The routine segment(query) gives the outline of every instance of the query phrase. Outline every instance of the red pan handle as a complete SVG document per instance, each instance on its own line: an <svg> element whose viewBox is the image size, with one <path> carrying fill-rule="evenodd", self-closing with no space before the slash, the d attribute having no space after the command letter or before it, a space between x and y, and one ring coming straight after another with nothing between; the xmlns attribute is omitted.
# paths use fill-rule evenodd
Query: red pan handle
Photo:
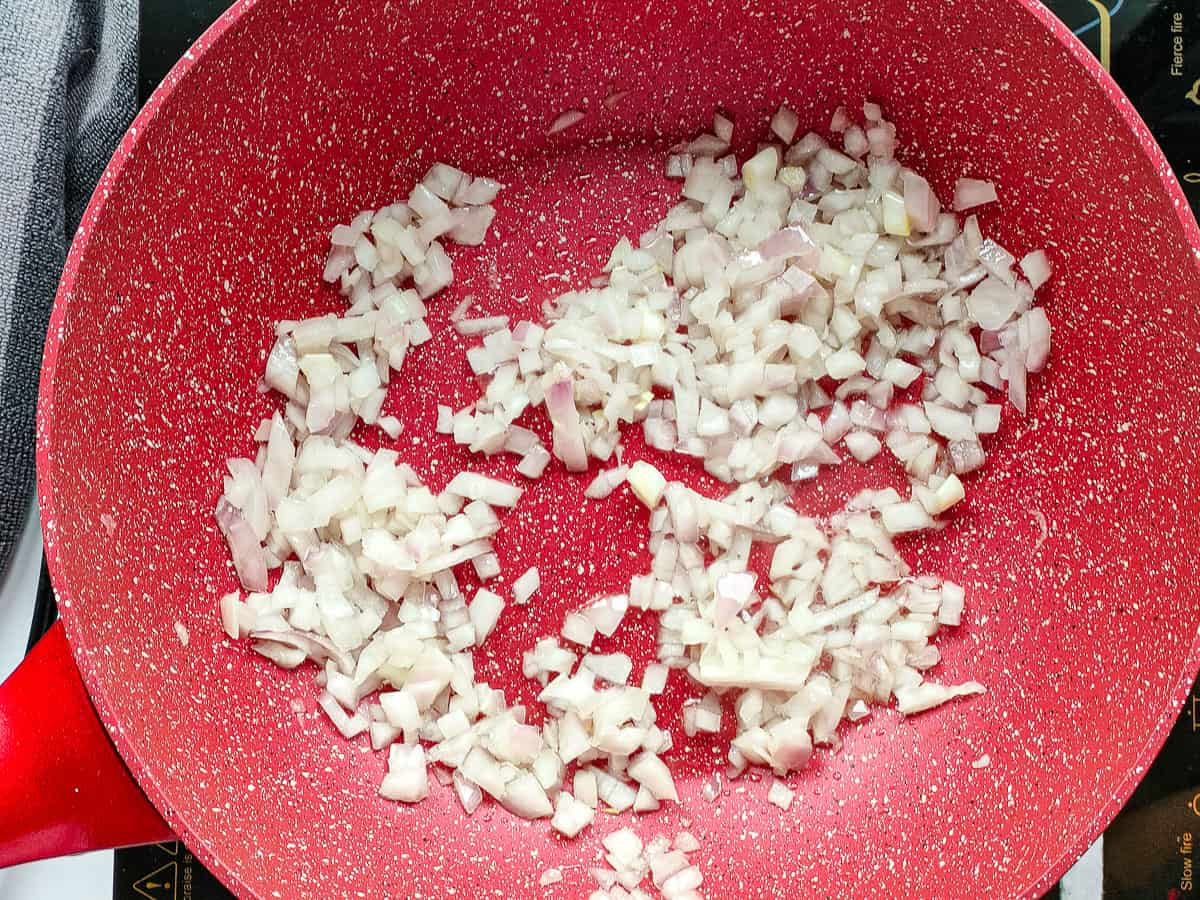
<svg viewBox="0 0 1200 900"><path fill-rule="evenodd" d="M173 839L170 829L135 783L110 741L90 701L72 657L61 622L54 625L15 672L0 687L0 867L72 853Z"/></svg>

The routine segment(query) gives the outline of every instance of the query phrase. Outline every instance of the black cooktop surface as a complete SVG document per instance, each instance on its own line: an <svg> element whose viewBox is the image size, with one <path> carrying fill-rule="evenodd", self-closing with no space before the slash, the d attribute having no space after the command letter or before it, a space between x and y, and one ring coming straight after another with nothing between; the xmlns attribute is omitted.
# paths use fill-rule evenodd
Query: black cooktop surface
<svg viewBox="0 0 1200 900"><path fill-rule="evenodd" d="M1051 0L1048 4L1111 71L1150 126L1182 181L1194 209L1200 211L1200 1L1186 0ZM1193 876L1196 836L1200 834L1200 693L1199 683L1155 763L1123 811L1104 834L1103 849L1090 868L1103 892L1053 889L1046 897L1068 900L1179 900L1200 895ZM224 900L231 897L179 842L117 851L113 893L117 900ZM142 0L140 87L143 101L199 34L223 11L229 0Z"/></svg>

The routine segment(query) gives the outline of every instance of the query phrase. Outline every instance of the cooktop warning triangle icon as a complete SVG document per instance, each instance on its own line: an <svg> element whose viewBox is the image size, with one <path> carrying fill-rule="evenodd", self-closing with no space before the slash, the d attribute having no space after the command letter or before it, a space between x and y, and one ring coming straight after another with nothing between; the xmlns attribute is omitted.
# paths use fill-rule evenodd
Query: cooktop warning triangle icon
<svg viewBox="0 0 1200 900"><path fill-rule="evenodd" d="M133 888L140 895L150 900L176 900L177 894L177 884L178 862L172 861L162 866L134 883Z"/></svg>

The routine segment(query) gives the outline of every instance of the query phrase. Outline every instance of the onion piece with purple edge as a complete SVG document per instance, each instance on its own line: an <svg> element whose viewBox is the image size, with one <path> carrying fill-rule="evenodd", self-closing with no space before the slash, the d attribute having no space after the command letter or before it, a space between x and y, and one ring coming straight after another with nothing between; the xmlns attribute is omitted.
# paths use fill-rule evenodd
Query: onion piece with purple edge
<svg viewBox="0 0 1200 900"><path fill-rule="evenodd" d="M234 566L243 587L250 591L266 591L268 583L267 566L264 548L247 523L241 512L222 496L216 505L215 516L219 527L229 546Z"/></svg>
<svg viewBox="0 0 1200 900"><path fill-rule="evenodd" d="M953 203L954 211L964 211L982 205L995 202L999 199L993 182L964 177L959 179L955 185Z"/></svg>
<svg viewBox="0 0 1200 900"><path fill-rule="evenodd" d="M578 109L570 109L563 112L556 117L547 130L547 135L552 135L563 131L576 125L586 117L586 113Z"/></svg>
<svg viewBox="0 0 1200 900"><path fill-rule="evenodd" d="M553 452L566 466L569 471L585 471L588 466L586 448L584 444L578 411L575 405L573 382L569 375L561 374L549 387L546 392L546 407L553 426Z"/></svg>
<svg viewBox="0 0 1200 900"><path fill-rule="evenodd" d="M268 641L301 650L311 659L315 661L331 660L344 675L353 674L355 666L349 655L339 650L329 639L308 632L294 631L255 630L250 632L250 637L255 640Z"/></svg>
<svg viewBox="0 0 1200 900"><path fill-rule="evenodd" d="M794 258L805 269L814 269L819 261L821 252L803 228L797 225L792 225L775 233L758 245L758 250L765 259L784 258Z"/></svg>

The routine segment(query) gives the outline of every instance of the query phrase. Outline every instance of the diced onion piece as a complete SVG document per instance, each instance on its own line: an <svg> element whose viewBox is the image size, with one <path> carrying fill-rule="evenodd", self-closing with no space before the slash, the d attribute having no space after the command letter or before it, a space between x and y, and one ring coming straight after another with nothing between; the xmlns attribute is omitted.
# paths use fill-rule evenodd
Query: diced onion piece
<svg viewBox="0 0 1200 900"><path fill-rule="evenodd" d="M679 871L664 881L660 888L663 896L669 900L678 900L695 891L703 882L703 876L699 868L693 865Z"/></svg>
<svg viewBox="0 0 1200 900"><path fill-rule="evenodd" d="M550 823L552 828L568 838L574 838L593 821L595 814L594 810L588 806L578 801L569 793L562 790L557 796L554 807L554 813Z"/></svg>
<svg viewBox="0 0 1200 900"><path fill-rule="evenodd" d="M491 179L482 177L476 177L470 183L454 200L461 205L476 206L490 204L497 196L503 185Z"/></svg>
<svg viewBox="0 0 1200 900"><path fill-rule="evenodd" d="M965 593L961 587L951 582L945 582L941 589L941 600L938 610L938 621L943 624L955 626L960 625L965 598Z"/></svg>
<svg viewBox="0 0 1200 900"><path fill-rule="evenodd" d="M514 601L518 604L525 604L540 587L540 573L537 567L529 567L513 584L513 591Z"/></svg>
<svg viewBox="0 0 1200 900"><path fill-rule="evenodd" d="M464 177L464 173L459 169L439 162L432 165L422 180L422 185L442 200L449 201L454 197Z"/></svg>
<svg viewBox="0 0 1200 900"><path fill-rule="evenodd" d="M884 193L881 201L884 230L888 234L907 237L911 232L910 222L905 201L902 195L894 191L889 190Z"/></svg>
<svg viewBox="0 0 1200 900"><path fill-rule="evenodd" d="M483 243L496 214L495 208L489 205L477 205L456 210L452 213L454 225L447 233L448 237L457 244L471 246L477 246Z"/></svg>
<svg viewBox="0 0 1200 900"><path fill-rule="evenodd" d="M973 441L976 437L974 429L972 416L960 411L935 403L926 402L923 407L933 431L952 441Z"/></svg>
<svg viewBox="0 0 1200 900"><path fill-rule="evenodd" d="M683 851L676 849L675 850L649 855L652 882L659 888L670 877L688 866L688 859Z"/></svg>
<svg viewBox="0 0 1200 900"><path fill-rule="evenodd" d="M591 499L602 499L609 496L627 477L629 466L619 465L601 472L589 483L584 495Z"/></svg>
<svg viewBox="0 0 1200 900"><path fill-rule="evenodd" d="M880 452L882 445L878 438L869 432L861 431L853 431L845 436L844 440L852 455L860 462L866 462L873 458Z"/></svg>
<svg viewBox="0 0 1200 900"><path fill-rule="evenodd" d="M507 783L503 796L499 799L506 809L524 818L533 819L551 816L553 812L553 806L544 789L532 773L522 773Z"/></svg>
<svg viewBox="0 0 1200 900"><path fill-rule="evenodd" d="M584 471L587 467L587 454L583 440L578 411L575 406L573 383L569 376L561 376L547 388L545 396L546 407L554 426L553 433L554 455L561 459L570 471Z"/></svg>
<svg viewBox="0 0 1200 900"><path fill-rule="evenodd" d="M830 377L839 380L845 380L863 371L866 367L866 363L862 356L852 348L847 347L840 350L828 357L825 362L826 370Z"/></svg>
<svg viewBox="0 0 1200 900"><path fill-rule="evenodd" d="M417 732L420 726L421 720L420 710L412 694L404 690L380 693L379 701L388 722L392 726L413 734Z"/></svg>
<svg viewBox="0 0 1200 900"><path fill-rule="evenodd" d="M476 593L469 607L470 620L475 632L477 643L482 644L494 629L505 606L503 599L496 593L481 587Z"/></svg>
<svg viewBox="0 0 1200 900"><path fill-rule="evenodd" d="M929 184L924 178L911 171L905 171L902 176L903 194L908 217L914 228L919 231L928 232L934 230L941 207L940 203Z"/></svg>
<svg viewBox="0 0 1200 900"><path fill-rule="evenodd" d="M446 487L447 492L472 500L480 500L492 506L515 507L523 492L522 488L472 472L459 472Z"/></svg>
<svg viewBox="0 0 1200 900"><path fill-rule="evenodd" d="M242 512L223 497L218 502L215 513L218 525L230 548L234 567L245 590L262 592L267 590L267 568L264 549L243 516Z"/></svg>
<svg viewBox="0 0 1200 900"><path fill-rule="evenodd" d="M631 489L636 497L651 510L657 507L661 500L665 491L667 483L666 479L658 469L651 464L643 460L638 460L630 468L627 475L627 479Z"/></svg>
<svg viewBox="0 0 1200 900"><path fill-rule="evenodd" d="M428 796L428 780L424 748L420 745L392 744L389 753L388 772L385 776L380 788L380 794L387 799L409 803L416 803Z"/></svg>
<svg viewBox="0 0 1200 900"><path fill-rule="evenodd" d="M901 502L884 507L881 512L881 519L884 527L890 534L897 534L925 529L933 524L929 515L921 505L915 501Z"/></svg>
<svg viewBox="0 0 1200 900"><path fill-rule="evenodd" d="M236 640L242 636L240 624L239 609L241 605L239 593L235 591L225 594L220 598L219 607L223 629L230 638Z"/></svg>
<svg viewBox="0 0 1200 900"><path fill-rule="evenodd" d="M598 676L614 684L626 684L632 671L632 661L626 654L620 653L612 654L586 654L580 664Z"/></svg>
<svg viewBox="0 0 1200 900"><path fill-rule="evenodd" d="M631 760L628 770L629 776L642 785L658 800L667 800L678 803L678 795L674 781L666 764L656 754L643 752Z"/></svg>
<svg viewBox="0 0 1200 900"><path fill-rule="evenodd" d="M965 495L965 491L961 482L955 474L950 473L934 491L935 502L930 512L936 515L946 510L963 499Z"/></svg>
<svg viewBox="0 0 1200 900"><path fill-rule="evenodd" d="M895 692L898 711L905 715L913 714L931 709L956 698L984 693L986 689L981 684L971 681L958 686L945 686L929 682L925 682L909 687L898 687Z"/></svg>
<svg viewBox="0 0 1200 900"><path fill-rule="evenodd" d="M779 164L779 151L774 147L766 147L744 163L742 169L743 180L748 190L755 191L774 181Z"/></svg>
<svg viewBox="0 0 1200 900"><path fill-rule="evenodd" d="M468 815L472 815L482 802L482 791L475 785L462 776L460 772L456 770L452 776L452 781L455 791L464 810Z"/></svg>
<svg viewBox="0 0 1200 900"><path fill-rule="evenodd" d="M584 647L589 646L594 639L596 631L595 627L585 616L575 613L571 613L566 616L561 632L563 638Z"/></svg>
<svg viewBox="0 0 1200 900"><path fill-rule="evenodd" d="M898 358L894 358L887 361L884 367L882 375L883 379L902 389L911 385L923 372L920 367Z"/></svg>
<svg viewBox="0 0 1200 900"><path fill-rule="evenodd" d="M596 631L606 637L612 636L619 626L629 606L629 598L625 595L609 595L593 602L583 613L584 617L594 626Z"/></svg>
<svg viewBox="0 0 1200 900"><path fill-rule="evenodd" d="M785 106L780 106L770 121L770 130L785 144L791 144L795 137L799 124L799 116ZM728 142L731 136L723 138Z"/></svg>
<svg viewBox="0 0 1200 900"><path fill-rule="evenodd" d="M366 731L368 727L368 721L359 714L350 715L346 713L339 702L327 691L323 691L318 697L318 704L341 734L347 738L352 738Z"/></svg>
<svg viewBox="0 0 1200 900"><path fill-rule="evenodd" d="M767 798L770 803L785 811L789 809L794 799L794 792L788 788L782 781L777 780L773 780L770 787Z"/></svg>
<svg viewBox="0 0 1200 900"><path fill-rule="evenodd" d="M966 299L967 309L972 319L984 329L994 331L999 330L1010 320L1017 310L1020 303L1020 298L1016 291L993 276L989 275L973 289Z"/></svg>
<svg viewBox="0 0 1200 900"><path fill-rule="evenodd" d="M655 663L647 666L644 672L641 686L648 694L660 694L665 690L670 669L664 665Z"/></svg>
<svg viewBox="0 0 1200 900"><path fill-rule="evenodd" d="M660 808L661 804L645 786L639 785L634 802L633 807L634 811L640 813L650 812Z"/></svg>
<svg viewBox="0 0 1200 900"><path fill-rule="evenodd" d="M1025 255L1020 261L1019 265L1032 287L1036 290L1042 286L1050 277L1052 272L1052 267L1044 250L1035 250Z"/></svg>
<svg viewBox="0 0 1200 900"><path fill-rule="evenodd" d="M523 456L517 467L519 473L530 478L540 478L552 458L550 453L539 444L530 448Z"/></svg>
<svg viewBox="0 0 1200 900"><path fill-rule="evenodd" d="M547 133L551 135L565 130L575 125L584 119L586 115L582 110L576 109L569 109L558 115L548 128Z"/></svg>
<svg viewBox="0 0 1200 900"><path fill-rule="evenodd" d="M956 183L954 192L953 207L955 211L964 211L982 205L994 202L998 199L996 191L992 182L970 178L960 178Z"/></svg>
<svg viewBox="0 0 1200 900"><path fill-rule="evenodd" d="M484 335L509 327L509 317L505 315L476 319L461 319L455 322L455 330L460 334L465 336Z"/></svg>

